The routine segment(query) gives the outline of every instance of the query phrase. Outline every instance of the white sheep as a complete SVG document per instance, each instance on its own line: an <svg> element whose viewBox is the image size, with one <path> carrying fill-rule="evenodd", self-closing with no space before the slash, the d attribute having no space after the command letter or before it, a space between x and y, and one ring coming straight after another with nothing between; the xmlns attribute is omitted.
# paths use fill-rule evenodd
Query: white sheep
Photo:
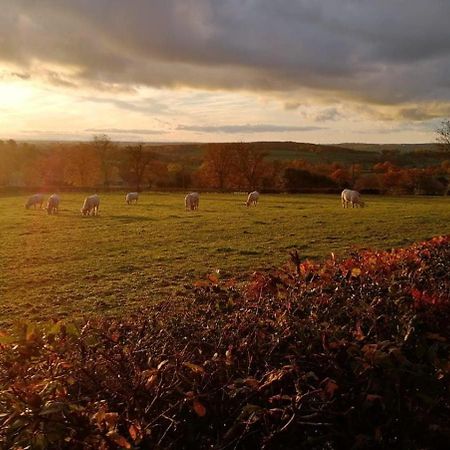
<svg viewBox="0 0 450 450"><path fill-rule="evenodd" d="M186 210L198 210L199 204L199 195L196 191L191 193L187 194L185 198L185 206Z"/></svg>
<svg viewBox="0 0 450 450"><path fill-rule="evenodd" d="M46 207L48 214L57 214L59 210L59 206L60 200L59 196L56 194L52 194L49 198L47 202L47 206Z"/></svg>
<svg viewBox="0 0 450 450"><path fill-rule="evenodd" d="M354 190L346 189L344 189L341 194L341 199L343 208L348 208L350 203L352 206L352 208L357 207L364 207L365 203L361 200L361 196L359 192Z"/></svg>
<svg viewBox="0 0 450 450"><path fill-rule="evenodd" d="M100 200L99 196L96 194L93 195L85 198L83 205L80 211L81 211L82 215L98 215Z"/></svg>
<svg viewBox="0 0 450 450"><path fill-rule="evenodd" d="M252 205L255 206L257 205L260 194L256 191L254 191L250 193L249 192L248 197L246 202L246 206L248 207Z"/></svg>
<svg viewBox="0 0 450 450"><path fill-rule="evenodd" d="M139 195L138 192L130 192L126 194L126 199L125 199L127 204L136 203L137 203Z"/></svg>
<svg viewBox="0 0 450 450"><path fill-rule="evenodd" d="M41 210L42 209L42 205L44 201L44 195L42 194L35 194L28 198L28 199L25 205L25 208L28 209L33 206L34 208L35 209L38 204Z"/></svg>

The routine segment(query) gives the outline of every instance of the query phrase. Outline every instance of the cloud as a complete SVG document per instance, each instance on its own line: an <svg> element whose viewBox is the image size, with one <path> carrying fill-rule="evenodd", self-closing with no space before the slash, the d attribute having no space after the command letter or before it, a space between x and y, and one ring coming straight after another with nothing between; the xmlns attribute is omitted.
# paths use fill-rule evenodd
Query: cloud
<svg viewBox="0 0 450 450"><path fill-rule="evenodd" d="M344 116L343 115L338 109L333 107L334 108L328 108L323 110L316 114L314 118L316 122L322 122L335 121L340 119Z"/></svg>
<svg viewBox="0 0 450 450"><path fill-rule="evenodd" d="M58 87L71 88L76 88L79 86L74 82L70 81L66 79L58 73L57 72L49 71L47 74L47 80L50 84Z"/></svg>
<svg viewBox="0 0 450 450"><path fill-rule="evenodd" d="M10 81L11 80L19 79L25 81L30 79L31 78L31 74L26 72L18 72L6 70L1 70L0 73L0 80Z"/></svg>
<svg viewBox="0 0 450 450"><path fill-rule="evenodd" d="M211 126L180 125L175 129L181 131L190 131L204 133L218 133L235 134L240 133L244 134L253 133L270 133L274 132L278 133L291 132L304 132L320 130L324 128L313 126L288 126L268 124L246 124L242 125L233 125Z"/></svg>
<svg viewBox="0 0 450 450"><path fill-rule="evenodd" d="M136 100L126 100L118 99L107 97L108 98L100 97L89 97L85 96L80 98L86 101L103 104L109 104L114 106L120 109L128 111L137 112L145 115L158 114L163 114L169 111L169 107L164 103L156 99L149 99L145 98Z"/></svg>
<svg viewBox="0 0 450 450"><path fill-rule="evenodd" d="M145 135L159 135L167 132L163 130L143 129L132 129L110 128L103 128L101 129L95 128L84 129L85 132L103 134L122 134Z"/></svg>
<svg viewBox="0 0 450 450"><path fill-rule="evenodd" d="M263 92L285 98L287 109L293 109L306 98L315 96L327 101L339 99L356 102L407 108L409 104L450 104L450 26L450 2L442 0L375 1L363 0L323 0L316 2L305 0L229 0L225 1L205 0L59 0L16 0L3 9L0 18L0 60L16 64L19 73L27 73L38 60L40 67L54 64L72 69L70 77L50 77L50 83L75 88L84 85L105 89L133 89L138 86L178 88L184 86L202 89L242 90Z"/></svg>

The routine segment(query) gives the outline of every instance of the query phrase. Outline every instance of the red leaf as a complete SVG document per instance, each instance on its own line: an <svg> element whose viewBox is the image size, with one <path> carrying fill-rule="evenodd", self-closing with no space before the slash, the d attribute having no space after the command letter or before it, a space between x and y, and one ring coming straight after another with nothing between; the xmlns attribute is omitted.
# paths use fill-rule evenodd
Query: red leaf
<svg viewBox="0 0 450 450"><path fill-rule="evenodd" d="M199 400L194 400L193 404L193 408L196 413L199 417L204 417L206 414L206 409L203 404L198 401Z"/></svg>
<svg viewBox="0 0 450 450"><path fill-rule="evenodd" d="M134 442L138 440L141 439L142 435L141 428L139 424L140 423L134 422L129 426L128 432L129 431L130 436Z"/></svg>

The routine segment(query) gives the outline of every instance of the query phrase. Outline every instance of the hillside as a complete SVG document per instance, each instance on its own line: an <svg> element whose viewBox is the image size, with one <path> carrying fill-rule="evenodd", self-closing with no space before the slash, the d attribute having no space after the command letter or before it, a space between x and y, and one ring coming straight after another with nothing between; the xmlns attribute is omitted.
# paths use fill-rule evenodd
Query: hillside
<svg viewBox="0 0 450 450"><path fill-rule="evenodd" d="M415 145L411 144L393 145L363 144L349 144L329 145L289 142L253 142L254 147L266 153L269 160L289 161L296 160L303 160L314 164L338 162L345 165L360 164L366 167L370 167L379 162L390 161L404 167L421 167L439 163L446 158L435 144L421 144ZM193 143L191 144L174 144L154 145L152 150L160 155L162 159L176 160L182 158L189 158L200 162L207 147L221 144L211 144Z"/></svg>
<svg viewBox="0 0 450 450"><path fill-rule="evenodd" d="M360 151L366 151L381 152L398 151L404 153L408 153L422 151L430 151L434 152L439 150L439 146L435 143L402 144L381 144L359 143L340 143L335 146Z"/></svg>

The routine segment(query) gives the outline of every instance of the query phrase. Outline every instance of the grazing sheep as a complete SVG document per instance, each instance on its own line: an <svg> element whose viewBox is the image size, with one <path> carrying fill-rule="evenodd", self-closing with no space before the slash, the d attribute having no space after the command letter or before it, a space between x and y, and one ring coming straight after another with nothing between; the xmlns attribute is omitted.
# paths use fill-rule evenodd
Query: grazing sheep
<svg viewBox="0 0 450 450"><path fill-rule="evenodd" d="M52 194L49 198L47 202L47 206L46 207L48 214L57 214L59 210L59 206L60 200L59 196L56 194Z"/></svg>
<svg viewBox="0 0 450 450"><path fill-rule="evenodd" d="M357 191L352 190L348 189L344 189L341 194L342 205L344 208L348 208L350 203L352 206L352 208L357 207L364 207L365 203L361 200L361 196L359 192Z"/></svg>
<svg viewBox="0 0 450 450"><path fill-rule="evenodd" d="M248 207L252 205L255 206L257 205L260 194L256 191L252 191L254 192L249 193L246 203L247 208Z"/></svg>
<svg viewBox="0 0 450 450"><path fill-rule="evenodd" d="M100 200L99 196L96 194L93 195L85 198L83 205L80 211L81 211L82 215L98 215L99 206Z"/></svg>
<svg viewBox="0 0 450 450"><path fill-rule="evenodd" d="M138 192L129 192L126 196L126 203L129 204L134 203L132 202L137 203L139 195Z"/></svg>
<svg viewBox="0 0 450 450"><path fill-rule="evenodd" d="M42 205L44 201L44 195L42 194L34 194L28 199L25 205L25 208L28 209L33 206L34 208L35 209L36 209L36 205L39 205L40 209L42 209Z"/></svg>
<svg viewBox="0 0 450 450"><path fill-rule="evenodd" d="M199 195L196 191L191 193L187 194L185 198L185 206L186 210L198 210L199 204Z"/></svg>

